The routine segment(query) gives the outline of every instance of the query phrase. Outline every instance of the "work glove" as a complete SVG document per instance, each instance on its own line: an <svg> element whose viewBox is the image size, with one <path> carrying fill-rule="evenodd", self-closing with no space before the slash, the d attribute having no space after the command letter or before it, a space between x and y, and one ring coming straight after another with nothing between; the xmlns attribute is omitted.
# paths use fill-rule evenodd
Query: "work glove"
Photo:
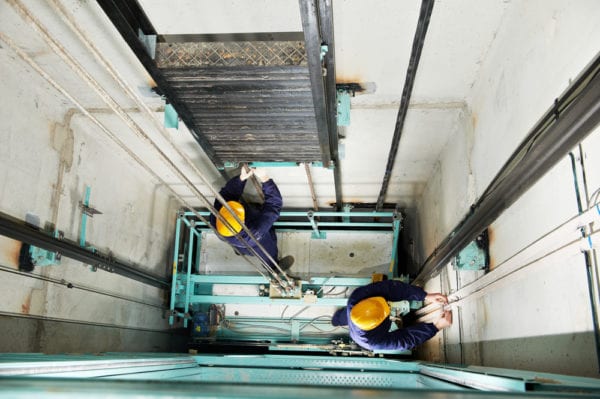
<svg viewBox="0 0 600 399"><path fill-rule="evenodd" d="M427 294L424 301L427 304L433 303L448 304L448 301L447 296L440 293L429 293L431 294Z"/></svg>
<svg viewBox="0 0 600 399"><path fill-rule="evenodd" d="M247 170L249 171L246 171L246 168L242 168L241 170L240 179L242 181L244 181L254 174L254 170L249 168Z"/></svg>
<svg viewBox="0 0 600 399"><path fill-rule="evenodd" d="M269 177L264 169L254 169L254 174L262 183L266 182L270 179Z"/></svg>

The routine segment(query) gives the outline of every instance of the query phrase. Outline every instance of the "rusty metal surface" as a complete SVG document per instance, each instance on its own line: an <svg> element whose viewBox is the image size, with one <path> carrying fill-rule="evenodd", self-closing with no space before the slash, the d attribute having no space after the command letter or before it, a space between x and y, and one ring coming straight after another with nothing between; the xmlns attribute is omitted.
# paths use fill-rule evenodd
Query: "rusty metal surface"
<svg viewBox="0 0 600 399"><path fill-rule="evenodd" d="M225 162L239 163L260 161L264 162L291 161L295 162L318 161L322 159L318 136L309 74L306 66L290 65L267 66L240 65L234 66L216 66L176 67L160 68L170 86L191 113L196 130L208 141L219 159Z"/></svg>
<svg viewBox="0 0 600 399"><path fill-rule="evenodd" d="M239 42L196 42L174 43L158 43L156 49L156 61L159 68L176 67L221 66L240 66L244 65L265 66L292 65L307 65L306 54L303 41L243 41Z"/></svg>

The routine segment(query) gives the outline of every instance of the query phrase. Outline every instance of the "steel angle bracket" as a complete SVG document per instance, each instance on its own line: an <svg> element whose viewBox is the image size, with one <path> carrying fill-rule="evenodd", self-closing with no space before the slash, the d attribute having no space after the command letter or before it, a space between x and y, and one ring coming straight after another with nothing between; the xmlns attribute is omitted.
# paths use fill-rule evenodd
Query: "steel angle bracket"
<svg viewBox="0 0 600 399"><path fill-rule="evenodd" d="M486 270L489 266L489 242L487 229L474 240L463 249L459 253L452 261L453 266L458 270Z"/></svg>

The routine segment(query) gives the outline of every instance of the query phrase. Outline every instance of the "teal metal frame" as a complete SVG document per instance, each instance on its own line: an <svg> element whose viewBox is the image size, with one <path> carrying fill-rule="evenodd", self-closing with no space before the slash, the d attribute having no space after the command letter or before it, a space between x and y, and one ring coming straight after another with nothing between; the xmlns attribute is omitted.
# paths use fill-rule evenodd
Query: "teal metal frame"
<svg viewBox="0 0 600 399"><path fill-rule="evenodd" d="M212 275L198 274L202 234L210 229L205 223L195 220L197 212L181 212L176 221L175 230L169 324L174 326L176 317L183 318L183 326L187 328L192 312L208 312L212 305L244 304L325 307L344 307L348 298L342 297L325 297L321 294L323 286L342 287L354 287L366 285L371 282L371 277L310 277L302 281L303 294L310 290L317 293L308 300L301 298L272 298L268 296L252 295L213 295L213 285L248 285L268 287L271 282L261 275ZM392 254L390 263L389 276L393 277L397 270L397 248L401 221L400 215L395 212L351 212L349 207L345 207L343 212L323 211L297 211L281 212L280 219L274 226L280 231L297 230L298 227L311 227L313 239L326 239L326 229L333 227L340 229L359 227L361 232L370 231L385 232L387 228L392 236ZM273 343L302 341L317 345L330 342L332 338L347 337L346 331L334 331L328 322L301 317L272 319L264 318L259 319L228 316L227 319L231 326L235 325L243 328L219 328L212 338L228 340L268 340ZM258 333L253 332L252 326L262 326L262 331ZM338 221L321 222L321 218L331 218ZM200 215L206 217L211 214L207 211L199 211ZM365 218L369 218L376 221L356 221ZM311 331L312 327L320 332Z"/></svg>
<svg viewBox="0 0 600 399"><path fill-rule="evenodd" d="M546 373L473 366L450 366L412 361L378 358L305 355L249 355L138 353L105 353L94 355L9 354L0 354L0 397L21 398L51 398L74 397L99 398L107 396L157 398L183 396L187 397L286 398L328 397L427 398L433 397L456 398L507 398L511 397L546 398L586 398L600 396L600 379Z"/></svg>
<svg viewBox="0 0 600 399"><path fill-rule="evenodd" d="M255 168L292 167L298 167L302 163L296 162L264 162L259 161L255 162L247 162L248 167ZM237 162L226 161L221 169L232 168L239 168L239 163ZM320 161L314 161L309 163L314 167L323 167L323 163Z"/></svg>

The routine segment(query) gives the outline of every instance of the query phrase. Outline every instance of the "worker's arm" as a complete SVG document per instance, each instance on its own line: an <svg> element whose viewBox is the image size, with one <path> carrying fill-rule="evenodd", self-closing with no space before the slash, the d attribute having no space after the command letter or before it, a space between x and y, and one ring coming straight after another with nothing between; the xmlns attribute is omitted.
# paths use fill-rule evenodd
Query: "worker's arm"
<svg viewBox="0 0 600 399"><path fill-rule="evenodd" d="M224 199L226 201L239 201L243 193L246 184L246 180L241 180L240 176L236 176L228 181L224 187L220 190L220 194ZM218 199L215 199L214 207L218 210L223 206Z"/></svg>
<svg viewBox="0 0 600 399"><path fill-rule="evenodd" d="M388 332L369 337L368 346L373 350L409 350L421 344L436 335L439 330L433 323L420 323L408 327L396 330L392 332Z"/></svg>
<svg viewBox="0 0 600 399"><path fill-rule="evenodd" d="M270 179L262 183L262 190L265 198L262 207L260 220L256 228L257 235L261 236L271 229L272 226L279 217L282 207L282 198L277 186L272 179Z"/></svg>
<svg viewBox="0 0 600 399"><path fill-rule="evenodd" d="M389 301L411 300L420 301L424 300L427 294L422 288L394 280L385 280L383 281L369 284L355 289L348 301L348 305L352 306L366 298L380 296Z"/></svg>

